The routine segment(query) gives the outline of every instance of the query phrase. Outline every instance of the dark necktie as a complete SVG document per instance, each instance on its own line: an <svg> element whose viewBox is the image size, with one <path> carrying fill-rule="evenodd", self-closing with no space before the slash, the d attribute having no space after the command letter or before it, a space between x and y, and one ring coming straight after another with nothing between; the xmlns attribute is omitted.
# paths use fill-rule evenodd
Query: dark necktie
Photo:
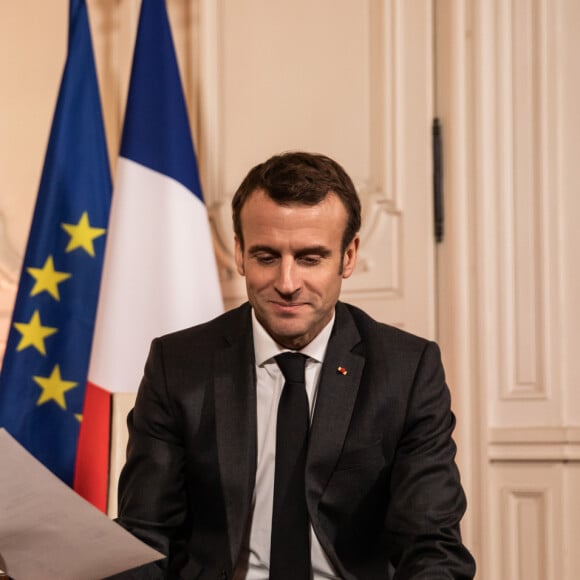
<svg viewBox="0 0 580 580"><path fill-rule="evenodd" d="M306 357L301 354L288 352L274 357L285 379L285 382L279 404L277 418L275 473L270 561L270 580L310 580L310 562L309 519L305 495L305 467L308 442L309 420L309 406L305 386L304 370Z"/></svg>

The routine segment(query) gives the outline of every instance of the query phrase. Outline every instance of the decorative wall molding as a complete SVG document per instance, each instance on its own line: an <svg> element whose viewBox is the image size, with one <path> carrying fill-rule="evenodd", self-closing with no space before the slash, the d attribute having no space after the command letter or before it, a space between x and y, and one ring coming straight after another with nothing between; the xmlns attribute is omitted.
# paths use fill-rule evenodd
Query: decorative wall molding
<svg viewBox="0 0 580 580"><path fill-rule="evenodd" d="M578 526L573 487L574 480L573 467L578 465L547 461L531 461L503 462L491 462L489 495L491 517L489 535L492 550L484 580L575 580L576 574L568 572L568 564L578 560L568 549L578 541L572 536L567 536L566 531L576 533Z"/></svg>
<svg viewBox="0 0 580 580"><path fill-rule="evenodd" d="M506 487L502 490L501 499L502 529L504 533L504 541L503 578L534 580L544 580L548 578L548 567L550 559L550 543L548 535L549 523L553 518L551 511L550 491L545 488L531 485L523 487Z"/></svg>
<svg viewBox="0 0 580 580"><path fill-rule="evenodd" d="M559 138L568 129L560 123L558 99L562 80L567 74L558 51L558 21L561 5L544 0L496 1L479 8L493 49L481 48L482 67L475 90L485 90L478 104L483 110L476 112L477 130L483 133L481 159L478 166L480 185L477 192L481 221L482 240L478 252L485 292L482 296L482 323L487 324L490 340L486 339L485 370L496 393L490 411L495 425L509 427L556 426L562 421L565 401L561 350L562 330L562 227L560 210L568 185L562 181Z"/></svg>
<svg viewBox="0 0 580 580"><path fill-rule="evenodd" d="M580 462L580 427L539 427L535 428L490 428L489 451L489 460L494 461L525 461Z"/></svg>
<svg viewBox="0 0 580 580"><path fill-rule="evenodd" d="M501 398L505 400L549 399L551 393L553 361L550 339L550 327L557 323L550 314L549 297L558 293L558 277L548 278L551 273L546 265L557 253L548 234L554 225L551 200L557 193L553 177L554 141L548 129L556 121L557 112L552 90L557 80L558 67L552 67L552 31L544 0L496 2L497 47L496 60L497 111L498 115L496 162L498 170L497 213L500 241L498 260L501 287L500 316L503 321L501 360L502 365Z"/></svg>

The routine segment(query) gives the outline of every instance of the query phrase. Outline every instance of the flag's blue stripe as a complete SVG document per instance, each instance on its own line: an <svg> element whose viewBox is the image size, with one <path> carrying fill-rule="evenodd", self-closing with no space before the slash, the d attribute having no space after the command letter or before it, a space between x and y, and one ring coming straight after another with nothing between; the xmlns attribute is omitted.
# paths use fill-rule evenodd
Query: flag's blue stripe
<svg viewBox="0 0 580 580"><path fill-rule="evenodd" d="M85 387L104 251L105 235L94 240L95 258L80 249L64 252L71 237L60 227L62 223L77 224L85 211L92 227L107 228L112 187L85 0L70 0L69 51L62 80L22 270L0 381L0 422L15 438L65 482L72 483L79 425L75 414L82 414ZM58 332L44 340L45 356L32 346L16 351L22 336L14 327L14 323L28 323L35 311L39 313L42 325L57 328ZM55 271L71 273L71 278L58 284L60 301L45 291L31 297L35 281L27 268L43 268L49 255L53 257ZM49 377L58 364L62 379L75 382L77 386L64 394L66 409L62 409L54 400L38 405L42 390L32 377Z"/></svg>
<svg viewBox="0 0 580 580"><path fill-rule="evenodd" d="M164 0L143 0L141 10L121 147L121 155L178 181L203 200L185 101L182 89L176 57Z"/></svg>

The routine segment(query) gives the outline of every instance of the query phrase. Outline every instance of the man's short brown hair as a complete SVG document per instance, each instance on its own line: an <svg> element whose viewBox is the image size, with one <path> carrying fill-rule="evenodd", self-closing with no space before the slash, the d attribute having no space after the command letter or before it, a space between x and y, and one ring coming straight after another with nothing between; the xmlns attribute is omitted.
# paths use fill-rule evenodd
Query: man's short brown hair
<svg viewBox="0 0 580 580"><path fill-rule="evenodd" d="M342 202L347 212L347 222L342 240L342 251L344 252L361 227L361 205L352 181L344 169L335 161L324 155L301 152L289 152L274 156L250 170L233 197L232 206L234 231L243 249L244 244L241 223L241 211L248 198L257 190L263 190L272 200L281 205L301 204L306 205L317 205L331 192L337 195Z"/></svg>

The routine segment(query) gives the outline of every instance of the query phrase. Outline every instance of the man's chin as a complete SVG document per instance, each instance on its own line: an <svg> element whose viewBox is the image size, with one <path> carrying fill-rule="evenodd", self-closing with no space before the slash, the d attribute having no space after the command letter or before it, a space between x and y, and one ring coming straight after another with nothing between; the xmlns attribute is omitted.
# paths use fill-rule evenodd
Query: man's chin
<svg viewBox="0 0 580 580"><path fill-rule="evenodd" d="M290 325L275 325L268 330L269 333L276 342L285 348L296 349L300 348L307 343L301 344L304 342L305 332L303 328Z"/></svg>

